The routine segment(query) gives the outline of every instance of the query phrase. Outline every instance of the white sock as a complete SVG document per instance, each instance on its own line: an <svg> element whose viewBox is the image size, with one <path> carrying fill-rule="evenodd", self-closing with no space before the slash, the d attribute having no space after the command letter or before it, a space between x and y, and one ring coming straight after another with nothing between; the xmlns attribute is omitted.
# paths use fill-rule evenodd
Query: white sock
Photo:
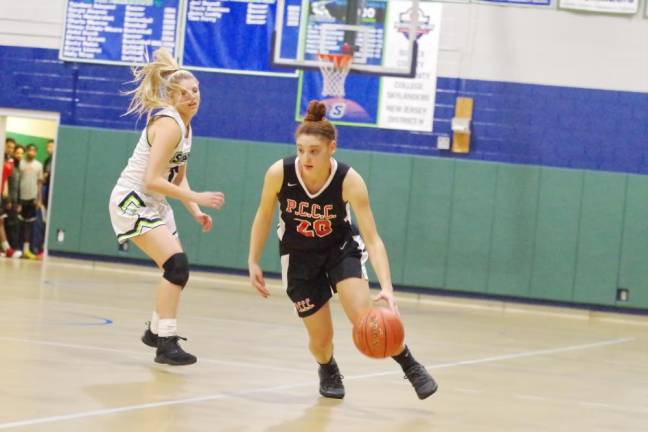
<svg viewBox="0 0 648 432"><path fill-rule="evenodd" d="M153 334L158 334L159 322L160 318L157 312L153 311L151 320L150 325L150 329Z"/></svg>
<svg viewBox="0 0 648 432"><path fill-rule="evenodd" d="M23 248L23 252L26 253L30 251L30 243L28 242L24 242Z"/></svg>
<svg viewBox="0 0 648 432"><path fill-rule="evenodd" d="M159 319L158 334L161 337L168 337L177 335L177 319Z"/></svg>
<svg viewBox="0 0 648 432"><path fill-rule="evenodd" d="M10 243L9 245L8 241L3 241L2 244L2 250L7 251L9 248L10 250Z"/></svg>

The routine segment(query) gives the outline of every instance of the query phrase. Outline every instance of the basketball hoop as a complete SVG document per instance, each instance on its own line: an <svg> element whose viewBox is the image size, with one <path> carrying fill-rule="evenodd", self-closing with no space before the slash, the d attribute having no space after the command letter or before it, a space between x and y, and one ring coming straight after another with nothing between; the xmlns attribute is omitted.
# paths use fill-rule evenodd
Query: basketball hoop
<svg viewBox="0 0 648 432"><path fill-rule="evenodd" d="M353 54L338 54L318 53L317 55L319 60L318 64L323 77L323 85L322 96L345 97L345 81L351 66L353 58Z"/></svg>

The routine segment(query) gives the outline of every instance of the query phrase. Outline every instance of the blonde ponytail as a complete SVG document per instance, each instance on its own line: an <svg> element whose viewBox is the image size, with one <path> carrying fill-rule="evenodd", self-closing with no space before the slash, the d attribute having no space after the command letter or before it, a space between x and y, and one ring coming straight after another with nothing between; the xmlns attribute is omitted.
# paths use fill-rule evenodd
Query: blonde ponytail
<svg viewBox="0 0 648 432"><path fill-rule="evenodd" d="M148 118L153 110L170 106L168 95L171 91L180 89L176 82L188 78L196 79L191 72L181 69L176 61L167 49L161 48L153 52L153 60L142 66L133 69L134 78L131 82L137 84L137 87L124 93L126 95L133 95L125 115L134 114L141 116L145 113Z"/></svg>

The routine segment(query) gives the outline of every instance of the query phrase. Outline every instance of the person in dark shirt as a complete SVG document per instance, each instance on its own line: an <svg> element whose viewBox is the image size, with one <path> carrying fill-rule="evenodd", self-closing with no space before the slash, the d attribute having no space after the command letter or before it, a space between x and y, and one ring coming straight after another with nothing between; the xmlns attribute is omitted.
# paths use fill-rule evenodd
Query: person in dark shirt
<svg viewBox="0 0 648 432"><path fill-rule="evenodd" d="M333 355L333 329L329 301L333 292L337 292L348 319L355 324L372 306L365 264L368 255L379 280L381 291L373 300L385 300L393 312L398 313L392 285L387 252L376 228L364 180L354 169L332 158L336 148L336 129L324 116L326 111L325 104L311 100L304 120L295 133L298 156L285 158L274 163L266 173L259 206L252 227L248 262L250 282L265 299L270 295L259 262L272 221L277 201L280 209L279 235L283 284L309 334L309 349L319 364L320 394L326 397L342 399L345 393L341 375ZM437 390L437 384L422 365L415 360L407 346L403 345L399 354L393 357L401 366L420 399L425 399ZM360 234L351 222L351 207L360 229Z"/></svg>
<svg viewBox="0 0 648 432"><path fill-rule="evenodd" d="M47 153L48 155L43 164L43 181L42 202L44 207L48 209L49 203L49 197L50 185L52 169L53 156L55 145L54 140L49 140L46 147Z"/></svg>
<svg viewBox="0 0 648 432"><path fill-rule="evenodd" d="M13 258L22 258L21 241L21 233L22 225L19 214L20 165L25 153L25 146L16 143L11 159L13 166L11 174L8 178L6 187L8 195L7 201L8 205L7 217L5 220L5 228L9 244L13 252Z"/></svg>
<svg viewBox="0 0 648 432"><path fill-rule="evenodd" d="M6 138L5 143L3 162L1 183L0 184L0 255L10 257L14 254L14 250L9 243L5 227L5 222L12 208L12 202L10 198L9 187L9 178L11 178L13 174L14 166L13 154L16 146L16 141L11 138Z"/></svg>

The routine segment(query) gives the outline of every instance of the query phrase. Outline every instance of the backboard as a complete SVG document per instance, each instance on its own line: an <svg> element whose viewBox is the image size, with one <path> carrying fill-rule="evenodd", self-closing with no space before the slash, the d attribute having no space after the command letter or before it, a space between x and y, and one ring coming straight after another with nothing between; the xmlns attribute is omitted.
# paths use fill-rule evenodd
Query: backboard
<svg viewBox="0 0 648 432"><path fill-rule="evenodd" d="M419 26L419 14L411 11L418 11L419 0L277 0L277 12L273 43L272 63L274 67L305 69L318 69L321 64L317 54L343 54L350 49L353 54L351 72L384 76L411 77L416 75L417 53L417 30ZM397 19L390 18L390 5L408 3L407 14L400 13ZM387 45L397 38L401 48L398 56L385 55ZM395 21L397 25L386 24ZM402 45L404 37L407 44Z"/></svg>

